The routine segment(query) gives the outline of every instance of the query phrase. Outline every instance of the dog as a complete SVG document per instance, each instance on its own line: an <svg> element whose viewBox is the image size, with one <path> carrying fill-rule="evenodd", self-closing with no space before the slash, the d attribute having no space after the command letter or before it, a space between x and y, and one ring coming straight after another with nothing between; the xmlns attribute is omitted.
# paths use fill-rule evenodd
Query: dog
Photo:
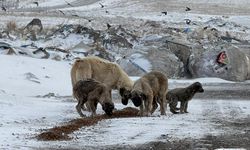
<svg viewBox="0 0 250 150"><path fill-rule="evenodd" d="M90 78L105 84L109 89L115 89L119 90L119 92L122 98L122 104L127 105L131 90L133 85L133 81L132 81L124 70L117 64L101 58L93 56L92 56L76 60L73 65L71 69L71 78L72 86L74 86L75 85L77 81L81 80L88 79Z"/></svg>
<svg viewBox="0 0 250 150"><path fill-rule="evenodd" d="M202 93L204 92L204 90L201 83L200 82L196 82L191 85L185 88L177 88L169 91L166 96L167 100L169 103L170 111L175 114L179 113L179 112L175 111L180 109L178 108L176 107L179 100L181 103L180 110L180 113L184 113L188 113L187 109L188 107L188 103L193 97L197 92Z"/></svg>
<svg viewBox="0 0 250 150"><path fill-rule="evenodd" d="M95 116L96 114L97 105L99 102L102 106L102 108L107 115L111 116L114 108L114 103L112 102L110 89L104 84L97 81L93 79L87 79L85 80L80 80L74 85L73 89L73 93L74 97L78 100L78 104L76 105L76 109L80 116L82 117L86 116L82 113L81 109L82 110L85 103L87 103L88 108L89 108L92 113L92 116Z"/></svg>
<svg viewBox="0 0 250 150"><path fill-rule="evenodd" d="M134 83L131 93L131 99L133 103L136 107L140 106L140 112L139 112L141 116L147 116L150 114L154 113L158 106L157 103L159 103L160 107L161 115L165 115L165 104L166 94L168 87L168 80L166 76L160 72L156 71L151 71L143 76Z"/></svg>

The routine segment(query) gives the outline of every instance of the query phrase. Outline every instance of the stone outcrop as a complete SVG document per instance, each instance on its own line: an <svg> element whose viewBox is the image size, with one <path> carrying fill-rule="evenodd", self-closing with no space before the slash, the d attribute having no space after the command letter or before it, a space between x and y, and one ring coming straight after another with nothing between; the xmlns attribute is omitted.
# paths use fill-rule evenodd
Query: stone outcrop
<svg viewBox="0 0 250 150"><path fill-rule="evenodd" d="M202 77L217 77L228 80L235 81L243 81L249 79L250 69L250 61L248 56L238 48L234 46L230 45L224 45L226 46L221 46L214 50L210 50L203 53L202 55L198 56L193 56L190 58L189 69L191 73L193 78ZM225 64L218 62L218 57L221 52L225 52L227 61Z"/></svg>

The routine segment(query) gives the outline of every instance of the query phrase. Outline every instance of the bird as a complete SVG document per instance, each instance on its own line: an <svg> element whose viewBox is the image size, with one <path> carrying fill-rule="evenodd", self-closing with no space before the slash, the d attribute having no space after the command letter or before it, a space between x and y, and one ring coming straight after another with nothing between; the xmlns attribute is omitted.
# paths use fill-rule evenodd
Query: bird
<svg viewBox="0 0 250 150"><path fill-rule="evenodd" d="M204 30L208 29L208 26L206 26L202 29Z"/></svg>
<svg viewBox="0 0 250 150"><path fill-rule="evenodd" d="M104 8L104 5L100 3L99 3L101 6L101 8Z"/></svg>
<svg viewBox="0 0 250 150"><path fill-rule="evenodd" d="M37 2L32 2L37 5L38 8L39 4L38 2Z"/></svg>
<svg viewBox="0 0 250 150"><path fill-rule="evenodd" d="M74 14L71 16L76 17L80 17L78 15Z"/></svg>
<svg viewBox="0 0 250 150"><path fill-rule="evenodd" d="M108 29L112 27L111 26L108 22L107 24L107 27Z"/></svg>
<svg viewBox="0 0 250 150"><path fill-rule="evenodd" d="M66 14L61 10L57 10L64 15Z"/></svg>
<svg viewBox="0 0 250 150"><path fill-rule="evenodd" d="M64 0L67 4L68 5L72 7L75 7L73 5L68 2Z"/></svg>
<svg viewBox="0 0 250 150"><path fill-rule="evenodd" d="M8 10L3 6L2 5L1 9L6 12Z"/></svg>
<svg viewBox="0 0 250 150"><path fill-rule="evenodd" d="M185 11L189 11L192 10L188 7L186 7Z"/></svg>
<svg viewBox="0 0 250 150"><path fill-rule="evenodd" d="M191 20L189 19L185 19L186 23L186 24L190 24L191 22Z"/></svg>
<svg viewBox="0 0 250 150"><path fill-rule="evenodd" d="M91 22L93 20L89 19L88 18L88 22Z"/></svg>
<svg viewBox="0 0 250 150"><path fill-rule="evenodd" d="M163 13L161 14L167 15L167 11L164 11L160 13Z"/></svg>
<svg viewBox="0 0 250 150"><path fill-rule="evenodd" d="M106 10L105 12L108 13L110 12Z"/></svg>

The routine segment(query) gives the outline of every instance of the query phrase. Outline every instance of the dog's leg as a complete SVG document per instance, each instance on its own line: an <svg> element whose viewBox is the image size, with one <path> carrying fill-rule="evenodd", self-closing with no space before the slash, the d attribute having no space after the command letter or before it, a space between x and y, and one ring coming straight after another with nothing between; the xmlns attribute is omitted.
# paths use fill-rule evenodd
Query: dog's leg
<svg viewBox="0 0 250 150"><path fill-rule="evenodd" d="M161 95L160 96L158 100L159 105L160 103L160 107L161 115L166 115L165 108L165 98L164 97L165 93Z"/></svg>
<svg viewBox="0 0 250 150"><path fill-rule="evenodd" d="M82 106L83 104L84 106L84 100L80 99L78 102L77 106L76 104L76 109L78 113L81 117L85 117L85 116L82 112L81 110Z"/></svg>
<svg viewBox="0 0 250 150"><path fill-rule="evenodd" d="M157 95L155 98L154 96L152 111L151 109L151 114L153 114L157 108L158 107L157 100L158 102L157 97L158 99Z"/></svg>
<svg viewBox="0 0 250 150"><path fill-rule="evenodd" d="M144 101L143 106L144 104L143 111L143 113L142 111L143 115L143 116L147 116L148 102L147 98L146 100L142 100Z"/></svg>
<svg viewBox="0 0 250 150"><path fill-rule="evenodd" d="M188 113L187 109L188 107L188 101L185 102L184 111L186 113Z"/></svg>
<svg viewBox="0 0 250 150"><path fill-rule="evenodd" d="M146 101L145 112L147 117L148 116L150 115L150 111L152 110L153 100L153 96L151 95L149 95Z"/></svg>
<svg viewBox="0 0 250 150"><path fill-rule="evenodd" d="M178 98L176 96L172 96L169 100L169 104L170 110L173 114L177 114L180 113L175 111L179 109L176 108L178 104Z"/></svg>
<svg viewBox="0 0 250 150"><path fill-rule="evenodd" d="M180 112L180 113L184 113L185 106L186 104L185 105L186 101L181 101Z"/></svg>
<svg viewBox="0 0 250 150"><path fill-rule="evenodd" d="M92 117L96 116L96 110L95 103L95 99L89 99L89 100L88 104L92 113L91 116Z"/></svg>
<svg viewBox="0 0 250 150"><path fill-rule="evenodd" d="M91 107L89 103L89 102L88 100L85 104L85 105L82 106L85 108L81 108L86 111L91 112Z"/></svg>
<svg viewBox="0 0 250 150"><path fill-rule="evenodd" d="M180 112L176 112L176 107L178 103L176 102L177 103L171 102L173 103L169 103L170 111L174 114L178 114Z"/></svg>
<svg viewBox="0 0 250 150"><path fill-rule="evenodd" d="M145 103L143 99L141 106L140 104L140 108L139 115L142 116L143 116L144 108L144 103Z"/></svg>

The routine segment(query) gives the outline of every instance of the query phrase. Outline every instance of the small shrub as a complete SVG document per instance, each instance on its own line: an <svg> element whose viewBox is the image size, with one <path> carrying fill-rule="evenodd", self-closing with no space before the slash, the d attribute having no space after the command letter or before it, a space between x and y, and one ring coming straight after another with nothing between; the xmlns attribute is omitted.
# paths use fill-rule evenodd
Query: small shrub
<svg viewBox="0 0 250 150"><path fill-rule="evenodd" d="M17 27L16 22L15 21L11 21L7 23L6 26L6 30L9 32L16 31Z"/></svg>

